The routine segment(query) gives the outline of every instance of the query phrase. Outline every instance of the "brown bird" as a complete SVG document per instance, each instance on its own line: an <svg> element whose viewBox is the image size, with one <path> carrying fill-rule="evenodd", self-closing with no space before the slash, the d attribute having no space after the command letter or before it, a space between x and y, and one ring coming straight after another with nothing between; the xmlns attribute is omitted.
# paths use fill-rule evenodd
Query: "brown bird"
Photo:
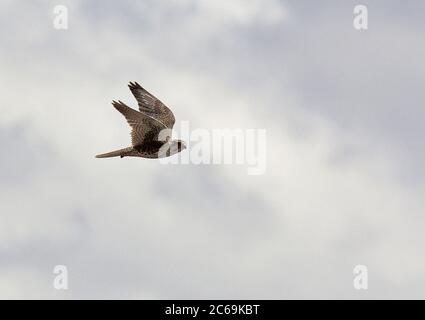
<svg viewBox="0 0 425 320"><path fill-rule="evenodd" d="M112 104L119 112L123 114L132 129L131 134L132 146L122 149L98 155L95 158L104 158L121 156L121 158L129 156L148 158L161 158L170 156L186 149L185 143L180 140L171 140L171 131L175 122L175 118L171 110L158 99L143 88L136 82L130 82L128 86L138 103L139 107L139 112L129 107L121 101L113 101Z"/></svg>

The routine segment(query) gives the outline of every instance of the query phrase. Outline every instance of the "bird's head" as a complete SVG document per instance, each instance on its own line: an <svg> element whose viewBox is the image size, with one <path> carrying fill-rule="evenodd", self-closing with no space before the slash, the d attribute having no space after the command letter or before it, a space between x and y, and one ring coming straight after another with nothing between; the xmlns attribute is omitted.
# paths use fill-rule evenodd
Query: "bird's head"
<svg viewBox="0 0 425 320"><path fill-rule="evenodd" d="M167 152L167 156L171 156L174 154L178 153L183 150L186 149L186 144L181 140L173 140L168 143Z"/></svg>
<svg viewBox="0 0 425 320"><path fill-rule="evenodd" d="M170 152L170 156L171 155L175 154L187 148L185 142L181 140L172 140L170 144L170 149L169 147Z"/></svg>

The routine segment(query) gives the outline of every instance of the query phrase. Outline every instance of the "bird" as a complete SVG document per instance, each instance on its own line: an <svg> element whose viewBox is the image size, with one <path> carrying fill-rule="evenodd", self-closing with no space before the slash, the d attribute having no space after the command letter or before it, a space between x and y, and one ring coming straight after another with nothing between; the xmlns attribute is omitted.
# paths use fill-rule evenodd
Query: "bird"
<svg viewBox="0 0 425 320"><path fill-rule="evenodd" d="M121 113L126 119L131 128L131 146L129 147L101 154L96 155L96 158L125 157L140 157L150 159L164 158L180 152L186 148L185 142L181 140L171 140L171 133L175 122L175 118L171 110L157 98L146 90L136 82L129 82L128 86L138 103L139 111L131 108L121 101L112 101L113 107Z"/></svg>

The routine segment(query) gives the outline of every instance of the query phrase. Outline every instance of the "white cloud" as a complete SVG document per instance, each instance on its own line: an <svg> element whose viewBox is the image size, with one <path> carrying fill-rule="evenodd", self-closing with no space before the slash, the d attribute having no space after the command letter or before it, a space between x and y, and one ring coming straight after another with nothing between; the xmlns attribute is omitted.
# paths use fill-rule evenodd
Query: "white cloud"
<svg viewBox="0 0 425 320"><path fill-rule="evenodd" d="M199 6L201 13L206 18L212 17L216 19L220 19L224 22L233 22L238 24L245 25L260 23L269 24L279 23L287 17L287 10L281 1L274 0L268 1L255 0L217 1L211 1L203 0L201 1L194 1L194 6Z"/></svg>

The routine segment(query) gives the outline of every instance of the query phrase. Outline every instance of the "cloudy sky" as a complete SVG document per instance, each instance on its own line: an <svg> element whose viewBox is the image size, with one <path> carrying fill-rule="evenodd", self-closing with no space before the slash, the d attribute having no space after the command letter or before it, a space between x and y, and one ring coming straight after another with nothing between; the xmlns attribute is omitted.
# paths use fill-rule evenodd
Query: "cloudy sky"
<svg viewBox="0 0 425 320"><path fill-rule="evenodd" d="M368 30L359 31L353 28L353 10L358 1L196 0L92 1L0 1L0 109L0 298L50 298L54 299L99 298L137 299L232 298L272 299L299 298L425 298L425 196L425 125L424 1L361 1L369 10ZM114 98L137 106L126 84L136 80L174 109L177 133L180 121L189 121L191 129L267 129L267 169L263 175L248 175L245 165L165 165L155 161L136 158L95 159L93 155L129 145L128 125L110 104ZM353 267L364 264L368 269L369 290L356 290L353 286ZM69 290L56 290L53 285L55 265L68 267ZM53 27L55 4L68 7L68 30L58 30Z"/></svg>

